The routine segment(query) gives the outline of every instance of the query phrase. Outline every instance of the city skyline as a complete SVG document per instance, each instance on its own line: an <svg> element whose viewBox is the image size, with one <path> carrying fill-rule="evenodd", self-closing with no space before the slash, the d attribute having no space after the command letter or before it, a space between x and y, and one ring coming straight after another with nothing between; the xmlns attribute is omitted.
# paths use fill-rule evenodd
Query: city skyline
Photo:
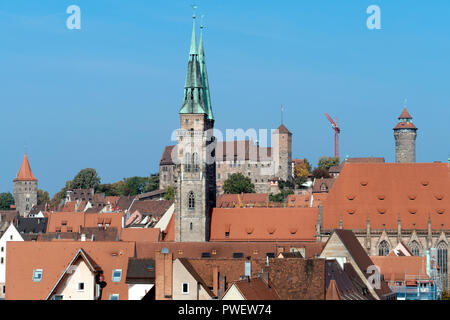
<svg viewBox="0 0 450 320"><path fill-rule="evenodd" d="M277 128L280 123L280 105L284 105L284 123L293 134L293 158L306 158L315 165L319 156L333 156L334 134L324 112L338 118L341 129L341 157L376 156L385 157L387 162L394 162L395 144L392 130L404 106L403 101L408 98L408 108L418 129L417 146L417 162L447 161L449 151L445 144L450 134L445 121L450 114L448 106L450 97L445 87L445 76L450 69L446 56L450 53L450 45L439 41L449 34L449 28L440 22L439 15L449 4L436 5L431 9L425 5L410 6L379 1L382 14L382 30L368 30L365 25L368 2L350 6L323 1L324 8L286 1L285 7L262 1L258 7L243 3L241 12L231 5L198 3L198 14L205 14L205 49L217 129ZM65 25L67 3L60 5L7 4L0 0L0 34L7 48L0 55L3 61L8 61L0 78L4 117L9 120L0 128L2 144L6 151L0 159L3 169L0 174L1 192L12 191L12 181L19 170L26 144L32 170L39 181L39 188L56 193L84 167L95 168L105 184L132 176L143 176L158 172L159 160L165 145L172 144L171 134L179 125L178 117L189 50L192 10L186 1L156 2L151 6L142 1L126 8L119 0L111 5L81 1L82 30L66 30ZM406 26L401 23L421 13L424 24ZM243 11L253 19L253 24L243 18ZM439 140L445 141L441 149L435 148ZM438 16L431 20L430 12Z"/></svg>

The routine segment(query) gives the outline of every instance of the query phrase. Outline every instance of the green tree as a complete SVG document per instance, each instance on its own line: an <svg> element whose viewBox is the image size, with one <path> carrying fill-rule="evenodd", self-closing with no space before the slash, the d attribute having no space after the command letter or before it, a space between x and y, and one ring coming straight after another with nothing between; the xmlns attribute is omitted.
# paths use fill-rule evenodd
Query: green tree
<svg viewBox="0 0 450 320"><path fill-rule="evenodd" d="M92 188L97 189L100 184L101 179L98 175L95 169L91 168L87 168L82 170L74 177L70 184L70 188L73 189L88 189Z"/></svg>
<svg viewBox="0 0 450 320"><path fill-rule="evenodd" d="M174 200L175 196L174 192L174 188L172 186L168 186L165 191L166 191L164 197L165 200Z"/></svg>
<svg viewBox="0 0 450 320"><path fill-rule="evenodd" d="M134 176L136 177L124 178L123 183L121 187L121 194L127 196L133 196L145 192L145 188L148 183L148 178L146 177L142 177Z"/></svg>
<svg viewBox="0 0 450 320"><path fill-rule="evenodd" d="M269 194L269 201L272 202L285 202L288 195L290 194L294 194L294 191L290 189L283 189L285 190L281 190L281 192L277 194Z"/></svg>
<svg viewBox="0 0 450 320"><path fill-rule="evenodd" d="M254 193L255 191L255 187L250 178L246 177L241 173L235 173L230 175L230 177L226 180L225 180L223 188L224 188L224 193L230 194L249 193Z"/></svg>
<svg viewBox="0 0 450 320"><path fill-rule="evenodd" d="M327 171L333 166L338 166L339 164L339 157L328 157L324 156L324 157L319 158L318 163L318 167L326 169Z"/></svg>
<svg viewBox="0 0 450 320"><path fill-rule="evenodd" d="M42 204L50 203L50 197L48 192L41 189L38 189L37 192L37 205L44 205Z"/></svg>
<svg viewBox="0 0 450 320"><path fill-rule="evenodd" d="M148 182L145 188L144 187L145 191L143 192L149 192L160 189L159 188L159 174L153 174L148 178Z"/></svg>
<svg viewBox="0 0 450 320"><path fill-rule="evenodd" d="M12 209L9 207L14 204L14 199L13 195L9 192L5 193L0 193L0 210L8 210Z"/></svg>
<svg viewBox="0 0 450 320"><path fill-rule="evenodd" d="M112 183L114 184L100 184L97 188L96 192L99 193L104 193L106 197L107 196L119 196L120 194L120 190L117 183Z"/></svg>

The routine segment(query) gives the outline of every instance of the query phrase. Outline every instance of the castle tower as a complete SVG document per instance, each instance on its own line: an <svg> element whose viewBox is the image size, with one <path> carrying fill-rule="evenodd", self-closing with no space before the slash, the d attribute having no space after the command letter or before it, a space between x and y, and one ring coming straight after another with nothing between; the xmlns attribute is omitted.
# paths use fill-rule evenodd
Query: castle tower
<svg viewBox="0 0 450 320"><path fill-rule="evenodd" d="M275 172L275 176L285 181L292 181L293 177L292 176L292 134L282 123L272 134L272 138L273 156L278 159L273 159L278 167Z"/></svg>
<svg viewBox="0 0 450 320"><path fill-rule="evenodd" d="M21 167L16 177L13 181L13 189L15 204L17 210L21 216L27 217L32 207L37 204L37 185L38 181L33 174L28 160L27 154L25 154L23 160Z"/></svg>
<svg viewBox="0 0 450 320"><path fill-rule="evenodd" d="M192 242L209 241L209 234L211 209L215 206L216 195L215 160L215 138L213 134L214 119L212 115L207 78L206 67L202 40L200 53L197 47L194 14L193 19L193 27L187 74L185 85L183 102L180 111L180 128L177 132L177 156L179 160L176 168L175 199L175 241Z"/></svg>
<svg viewBox="0 0 450 320"><path fill-rule="evenodd" d="M413 124L411 115L410 115L405 107L403 111L399 117L399 121L394 129L394 134L396 145L396 163L415 163L415 142L417 134L417 127Z"/></svg>

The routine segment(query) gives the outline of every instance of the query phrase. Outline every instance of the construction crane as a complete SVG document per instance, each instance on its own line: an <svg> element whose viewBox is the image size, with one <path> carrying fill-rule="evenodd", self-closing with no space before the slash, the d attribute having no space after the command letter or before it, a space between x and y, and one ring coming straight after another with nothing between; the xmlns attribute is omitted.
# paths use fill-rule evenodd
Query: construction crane
<svg viewBox="0 0 450 320"><path fill-rule="evenodd" d="M338 121L337 116L335 121L327 114L329 113L325 113L325 115L331 123L333 129L335 133L335 152L334 156L337 157L339 157L339 139L340 129L337 123Z"/></svg>

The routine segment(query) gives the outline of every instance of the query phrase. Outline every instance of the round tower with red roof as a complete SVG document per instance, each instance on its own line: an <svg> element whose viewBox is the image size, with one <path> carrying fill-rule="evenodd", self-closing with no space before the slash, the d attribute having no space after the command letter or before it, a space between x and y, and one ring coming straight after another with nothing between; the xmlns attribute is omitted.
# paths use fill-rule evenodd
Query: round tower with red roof
<svg viewBox="0 0 450 320"><path fill-rule="evenodd" d="M21 216L27 217L32 207L37 204L37 185L38 181L32 172L28 159L27 154L25 154L23 160L21 167L16 177L13 181L13 190L16 209Z"/></svg>
<svg viewBox="0 0 450 320"><path fill-rule="evenodd" d="M396 163L416 163L415 156L415 144L417 133L417 127L413 124L411 115L410 115L405 107L403 111L399 117L398 116L399 121L395 128L393 128L396 145Z"/></svg>

